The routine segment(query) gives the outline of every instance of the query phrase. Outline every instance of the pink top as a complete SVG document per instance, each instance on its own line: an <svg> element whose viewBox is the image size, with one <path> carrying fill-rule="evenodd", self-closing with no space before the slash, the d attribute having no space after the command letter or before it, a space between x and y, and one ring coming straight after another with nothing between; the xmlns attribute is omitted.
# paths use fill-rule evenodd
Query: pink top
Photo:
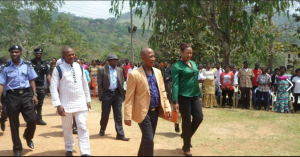
<svg viewBox="0 0 300 157"><path fill-rule="evenodd" d="M282 80L286 80L290 78L289 77L285 75L284 76L280 76L278 77L278 81Z"/></svg>

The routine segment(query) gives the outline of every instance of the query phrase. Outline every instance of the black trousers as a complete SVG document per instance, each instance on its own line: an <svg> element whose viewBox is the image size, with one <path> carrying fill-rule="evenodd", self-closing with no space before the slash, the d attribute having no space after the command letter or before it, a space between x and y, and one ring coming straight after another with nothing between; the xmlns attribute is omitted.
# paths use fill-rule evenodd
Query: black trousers
<svg viewBox="0 0 300 157"><path fill-rule="evenodd" d="M250 109L250 98L251 88L241 88L241 95L242 109Z"/></svg>
<svg viewBox="0 0 300 157"><path fill-rule="evenodd" d="M223 98L222 103L224 104L222 104L225 108L226 96L228 93L229 100L229 104L227 105L232 106L233 106L233 101L232 97L233 99L234 90L224 89L222 89L222 94Z"/></svg>
<svg viewBox="0 0 300 157"><path fill-rule="evenodd" d="M171 88L171 82L167 81L166 83L165 81L165 89L167 93L167 97L171 104L172 100L172 91L171 93L172 89L171 91L172 86Z"/></svg>
<svg viewBox="0 0 300 157"><path fill-rule="evenodd" d="M178 100L179 104L179 108L182 118L182 136L184 143L183 150L186 151L190 151L191 139L193 135L194 135L201 123L202 123L203 119L202 105L198 97L188 98L189 97L184 97L179 95L179 99ZM192 121L191 118L191 117L193 117Z"/></svg>
<svg viewBox="0 0 300 157"><path fill-rule="evenodd" d="M254 105L255 109L261 110L262 108L262 104L264 106L265 110L269 110L269 92L262 92L258 90L257 91L257 95L258 101L257 99L257 104L255 107ZM263 101L262 100L262 96L264 97L264 101ZM263 104L261 103L263 102L264 103Z"/></svg>
<svg viewBox="0 0 300 157"><path fill-rule="evenodd" d="M12 139L13 141L13 148L14 152L17 151L22 151L22 144L19 135L19 125L20 127L19 117L20 113L21 113L24 119L27 124L27 128L25 129L24 136L26 140L30 140L33 139L35 133L37 116L36 115L35 108L32 102L33 95L31 92L27 92L23 94L16 94L12 92L8 92L6 98L7 111L10 123Z"/></svg>
<svg viewBox="0 0 300 157"><path fill-rule="evenodd" d="M298 110L298 102L300 94L300 93L295 93L294 96L295 99L294 104L294 111L297 112Z"/></svg>
<svg viewBox="0 0 300 157"><path fill-rule="evenodd" d="M115 92L107 91L103 93L102 100L102 115L100 123L101 129L101 130L105 131L108 123L111 110L112 107L113 109L114 119L115 123L115 127L117 134L117 138L121 138L125 136L123 128L122 113L122 101L123 103L122 97L118 89Z"/></svg>
<svg viewBox="0 0 300 157"><path fill-rule="evenodd" d="M154 156L154 138L157 126L158 120L159 110L158 108L154 111L149 111L143 122L139 124L142 134L142 138L138 154L138 156Z"/></svg>
<svg viewBox="0 0 300 157"><path fill-rule="evenodd" d="M3 107L2 108L2 112L1 116L0 123L2 123L2 124L6 122L8 117L7 112L5 98L4 94L3 96L2 94L1 101Z"/></svg>
<svg viewBox="0 0 300 157"><path fill-rule="evenodd" d="M38 104L39 105L35 106L35 110L37 111L37 117L38 119L36 120L42 120L42 109L44 101L45 95L45 87L43 86L36 86L36 90L38 97L37 95L38 100Z"/></svg>

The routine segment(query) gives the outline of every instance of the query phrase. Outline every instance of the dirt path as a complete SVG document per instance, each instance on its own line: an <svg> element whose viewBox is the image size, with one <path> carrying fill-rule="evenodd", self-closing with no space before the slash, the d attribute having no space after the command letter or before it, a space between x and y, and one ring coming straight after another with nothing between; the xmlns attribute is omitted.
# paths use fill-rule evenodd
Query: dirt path
<svg viewBox="0 0 300 157"><path fill-rule="evenodd" d="M132 127L125 126L124 128L126 136L127 137L131 138L130 142L126 142L120 141L115 140L116 133L115 132L113 119L111 117L106 133L107 135L103 137L99 137L99 131L100 127L99 125L101 114L93 111L88 115L87 127L90 133L91 145L91 149L92 155L99 156L136 156L139 146L141 138L141 134L138 126L135 122ZM49 124L46 126L37 126L36 134L33 140L35 144L35 149L31 150L28 148L24 139L22 139L23 147L24 148L22 154L24 156L65 156L64 143L61 122L61 118L56 114L56 110L51 105L51 99L46 97L45 104L43 110L44 120ZM12 149L13 145L12 144L9 124L7 121L7 128L5 132L0 132L0 142L1 140L0 155L3 156L12 156L13 154ZM173 155L171 156L182 155L181 151L177 152L175 147L166 147L163 143L159 142L155 146L157 150L154 155ZM20 130L20 134L23 134L26 125L22 117L20 117L21 125ZM75 136L76 142L74 155L80 155L78 144L77 135ZM178 144L178 148L180 148L180 144Z"/></svg>

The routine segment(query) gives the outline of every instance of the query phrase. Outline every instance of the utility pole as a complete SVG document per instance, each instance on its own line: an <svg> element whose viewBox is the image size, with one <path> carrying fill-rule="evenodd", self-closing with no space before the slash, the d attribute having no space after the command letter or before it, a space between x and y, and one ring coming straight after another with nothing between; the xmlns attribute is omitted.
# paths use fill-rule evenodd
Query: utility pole
<svg viewBox="0 0 300 157"><path fill-rule="evenodd" d="M134 34L133 27L133 13L132 6L130 7L131 11L131 31L130 29L131 37L131 48L132 62L134 62L134 58L133 43L133 32Z"/></svg>

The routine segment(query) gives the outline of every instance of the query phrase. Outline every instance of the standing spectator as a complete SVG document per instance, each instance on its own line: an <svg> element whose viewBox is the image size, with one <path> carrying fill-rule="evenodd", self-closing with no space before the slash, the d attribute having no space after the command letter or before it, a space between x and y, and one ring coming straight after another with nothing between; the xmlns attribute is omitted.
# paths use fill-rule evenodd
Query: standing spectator
<svg viewBox="0 0 300 157"><path fill-rule="evenodd" d="M212 70L211 68L211 64L210 62L206 64L206 68L207 69L203 70L203 75L199 76L205 81L203 81L204 91L203 106L207 108L211 108L218 105L217 104L215 94L215 89L216 87L214 78L215 74Z"/></svg>
<svg viewBox="0 0 300 157"><path fill-rule="evenodd" d="M191 45L184 43L180 45L181 53L181 59L176 63L174 65L172 69L173 89L173 110L178 111L179 110L181 114L182 118L182 133L181 137L183 138L184 143L183 150L186 156L192 156L190 148L192 147L191 142L192 137L196 132L203 120L203 116L202 107L201 100L202 102L201 96L200 89L198 85L198 75L199 73L197 68L197 64L193 61L191 59L193 55L193 51Z"/></svg>
<svg viewBox="0 0 300 157"><path fill-rule="evenodd" d="M252 69L250 69L248 68L249 62L247 61L244 62L244 67L240 69L238 75L239 79L239 83L241 91L241 97L242 105L242 109L250 109L250 99L251 89L253 88L253 84L252 82L254 75Z"/></svg>
<svg viewBox="0 0 300 157"><path fill-rule="evenodd" d="M128 71L128 76L130 72L131 73L133 70L139 69L135 66L137 65L133 62L129 64L131 65L131 67ZM127 78L126 82L127 80L128 82L128 77Z"/></svg>
<svg viewBox="0 0 300 157"><path fill-rule="evenodd" d="M294 69L292 69L291 72L291 79L289 80L293 80L293 78L297 76L296 70Z"/></svg>
<svg viewBox="0 0 300 157"><path fill-rule="evenodd" d="M55 69L57 60L56 58L53 58L50 66L50 73L51 77L54 69Z"/></svg>
<svg viewBox="0 0 300 157"><path fill-rule="evenodd" d="M125 99L125 93L123 88L123 84L124 80L122 69L118 68L117 65L118 59L117 55L112 53L113 54L109 54L107 60L109 64L103 67L98 70L98 78L99 100L102 101L102 115L100 123L101 127L100 132L100 136L104 136L107 126L109 119L109 117L111 110L112 107L113 109L115 123L115 127L117 134L116 139L119 140L125 141L129 141L130 139L125 137L122 120L122 104Z"/></svg>
<svg viewBox="0 0 300 157"><path fill-rule="evenodd" d="M272 74L271 71L272 73L271 69L268 69L267 71L267 75L268 73L271 77Z"/></svg>
<svg viewBox="0 0 300 157"><path fill-rule="evenodd" d="M124 77L125 79L125 70L123 66L122 67L122 62L120 61L118 61L117 66L118 67L122 69Z"/></svg>
<svg viewBox="0 0 300 157"><path fill-rule="evenodd" d="M121 61L121 65L124 66L125 64L125 59L122 59Z"/></svg>
<svg viewBox="0 0 300 157"><path fill-rule="evenodd" d="M84 59L81 59L81 64L86 71L88 69L88 65L86 64L85 63Z"/></svg>
<svg viewBox="0 0 300 157"><path fill-rule="evenodd" d="M226 97L228 93L229 101L229 105L231 109L233 105L233 100L232 98L234 93L234 89L233 85L234 81L234 73L230 71L230 65L226 65L225 68L225 72L222 73L220 79L223 99L222 102L224 104L221 104L224 109L225 107Z"/></svg>
<svg viewBox="0 0 300 157"><path fill-rule="evenodd" d="M238 73L237 66L236 65L232 65L233 69L233 71L232 71L234 74L234 86L237 87L238 87L239 83L238 82L239 78L238 77Z"/></svg>
<svg viewBox="0 0 300 157"><path fill-rule="evenodd" d="M92 60L91 66L90 66L89 70L90 76L93 82L92 84L94 85L93 88L94 88L93 91L93 97L99 96L98 95L98 88L97 81L97 77L99 66L97 64L96 60Z"/></svg>
<svg viewBox="0 0 300 157"><path fill-rule="evenodd" d="M257 104L258 110L261 110L262 106L262 95L264 98L264 107L267 112L269 109L269 94L271 82L271 78L269 74L267 74L267 70L264 66L262 69L262 74L259 75L257 79L257 83L259 84L257 92L257 97L258 99ZM256 107L255 109L257 109ZM255 102L255 99L254 100Z"/></svg>
<svg viewBox="0 0 300 157"><path fill-rule="evenodd" d="M278 110L282 113L287 112L285 113L289 113L290 112L289 103L289 93L288 88L290 87L289 78L286 73L286 67L282 66L280 69L280 74L275 77L275 89L277 96L276 103L275 101L274 107L274 111L277 112Z"/></svg>
<svg viewBox="0 0 300 157"><path fill-rule="evenodd" d="M222 68L221 67L220 63L218 63L220 62L216 63L215 79L216 85L215 83L216 89L215 94L217 98L217 102L220 102L220 98L218 92L220 92L220 88L221 84L220 79L222 72L224 72Z"/></svg>
<svg viewBox="0 0 300 157"><path fill-rule="evenodd" d="M142 66L142 62L138 62L138 67L141 67Z"/></svg>
<svg viewBox="0 0 300 157"><path fill-rule="evenodd" d="M6 106L5 99L6 95L6 91L4 89L1 97L1 102L3 106L2 108L2 112L0 120L1 126L1 130L4 131L6 130L6 127L5 122L7 121L8 115L7 117ZM0 60L0 75L2 71L5 67L7 61L5 57L1 57Z"/></svg>
<svg viewBox="0 0 300 157"><path fill-rule="evenodd" d="M274 90L275 92L275 79L278 74L279 76L280 70L281 69L276 68L274 71L274 72L271 78L272 82L272 87Z"/></svg>
<svg viewBox="0 0 300 157"><path fill-rule="evenodd" d="M127 80L128 74L128 72L131 67L129 60L130 59L125 59L125 64L123 66L125 70L125 80Z"/></svg>
<svg viewBox="0 0 300 157"><path fill-rule="evenodd" d="M260 65L261 64L257 63L255 65L255 69L253 69L254 78L253 79L253 90L252 88L254 94L254 91L258 86L259 85L257 81L258 76L263 72L259 69Z"/></svg>
<svg viewBox="0 0 300 157"><path fill-rule="evenodd" d="M298 69L296 70L297 76L294 77L292 81L294 84L293 90L293 94L295 99L294 104L294 110L296 114L298 111L298 104L299 106L298 102L300 95L300 69Z"/></svg>
<svg viewBox="0 0 300 157"><path fill-rule="evenodd" d="M157 62L156 61L154 66L157 70L158 69L160 68L160 64Z"/></svg>
<svg viewBox="0 0 300 157"><path fill-rule="evenodd" d="M75 62L75 52L71 47L67 47L63 49L63 57L66 61L64 63L57 66L53 73L51 83L52 83L51 87L52 101L53 106L57 108L57 113L61 116L66 153L66 156L73 156L73 151L75 143L74 138L72 134L72 121L74 115L78 128L78 137L80 153L83 156L90 156L90 147L89 132L87 129L86 123L88 112L91 107L90 103L91 101L89 89L87 80L86 76L83 71L83 67L79 64Z"/></svg>

